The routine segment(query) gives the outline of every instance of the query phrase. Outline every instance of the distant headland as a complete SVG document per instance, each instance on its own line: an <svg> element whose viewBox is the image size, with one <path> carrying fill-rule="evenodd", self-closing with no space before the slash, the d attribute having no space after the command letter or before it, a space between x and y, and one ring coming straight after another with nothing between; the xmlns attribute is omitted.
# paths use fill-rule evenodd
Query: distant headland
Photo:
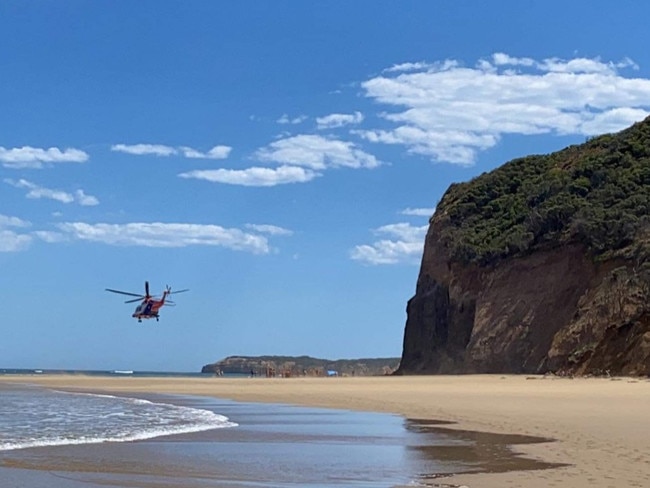
<svg viewBox="0 0 650 488"><path fill-rule="evenodd" d="M258 376L273 376L284 377L307 376L375 376L392 374L399 366L400 358L378 358L344 359L332 360L315 358L308 356L229 356L217 362L203 366L201 372L217 374L242 374Z"/></svg>

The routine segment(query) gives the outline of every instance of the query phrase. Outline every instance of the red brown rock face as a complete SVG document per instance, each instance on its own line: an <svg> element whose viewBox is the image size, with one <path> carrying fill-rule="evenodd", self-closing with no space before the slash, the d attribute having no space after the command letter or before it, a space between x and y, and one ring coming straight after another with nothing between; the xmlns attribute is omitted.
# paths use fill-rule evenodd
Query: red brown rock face
<svg viewBox="0 0 650 488"><path fill-rule="evenodd" d="M650 375L650 321L644 295L635 285L633 262L595 262L576 244L502 260L490 268L451 262L442 243L437 237L441 233L442 219L434 218L428 233L416 293L408 303L402 359L398 374L434 373L545 373Z"/></svg>

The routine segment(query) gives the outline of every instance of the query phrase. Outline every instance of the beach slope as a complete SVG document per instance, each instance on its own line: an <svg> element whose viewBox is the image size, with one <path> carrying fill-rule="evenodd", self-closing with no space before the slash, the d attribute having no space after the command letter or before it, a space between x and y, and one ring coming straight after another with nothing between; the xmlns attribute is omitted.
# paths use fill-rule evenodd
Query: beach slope
<svg viewBox="0 0 650 488"><path fill-rule="evenodd" d="M129 377L119 378L76 375L7 376L0 378L2 382L32 383L59 389L128 393L158 393L217 397L249 402L266 402L401 414L407 418L453 421L451 428L497 433L522 434L556 439L552 442L516 446L516 451L547 462L569 464L555 469L457 475L444 480L435 480L438 486L467 486L471 488L547 488L552 486L577 488L650 487L650 378L567 378L489 375L370 377L267 379L263 378L209 378Z"/></svg>

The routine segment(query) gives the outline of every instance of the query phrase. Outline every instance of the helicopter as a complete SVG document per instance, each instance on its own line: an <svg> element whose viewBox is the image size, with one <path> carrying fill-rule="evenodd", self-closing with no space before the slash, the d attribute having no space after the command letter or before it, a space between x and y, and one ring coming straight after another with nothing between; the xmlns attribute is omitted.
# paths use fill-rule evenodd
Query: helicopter
<svg viewBox="0 0 650 488"><path fill-rule="evenodd" d="M138 297L134 299L126 300L125 303L133 303L142 300L142 303L139 304L132 315L133 318L137 318L138 322L142 322L142 319L149 319L154 318L159 322L159 310L164 305L176 305L170 299L165 300L169 295L181 293L189 291L189 289L185 289L172 292L171 288L167 285L162 294L162 298L157 299L149 294L149 285L148 281L145 281L145 295L106 288L105 290L110 292L124 295Z"/></svg>

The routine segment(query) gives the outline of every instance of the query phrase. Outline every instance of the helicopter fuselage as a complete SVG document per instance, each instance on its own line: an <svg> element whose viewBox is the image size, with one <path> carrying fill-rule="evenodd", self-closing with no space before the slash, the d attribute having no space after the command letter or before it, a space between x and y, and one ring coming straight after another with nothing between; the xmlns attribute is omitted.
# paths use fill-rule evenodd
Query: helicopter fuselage
<svg viewBox="0 0 650 488"><path fill-rule="evenodd" d="M131 317L137 318L140 323L142 319L148 319L155 318L158 322L159 316L158 310L164 305L167 293L165 291L161 300L155 300L151 298L145 300L137 306Z"/></svg>

